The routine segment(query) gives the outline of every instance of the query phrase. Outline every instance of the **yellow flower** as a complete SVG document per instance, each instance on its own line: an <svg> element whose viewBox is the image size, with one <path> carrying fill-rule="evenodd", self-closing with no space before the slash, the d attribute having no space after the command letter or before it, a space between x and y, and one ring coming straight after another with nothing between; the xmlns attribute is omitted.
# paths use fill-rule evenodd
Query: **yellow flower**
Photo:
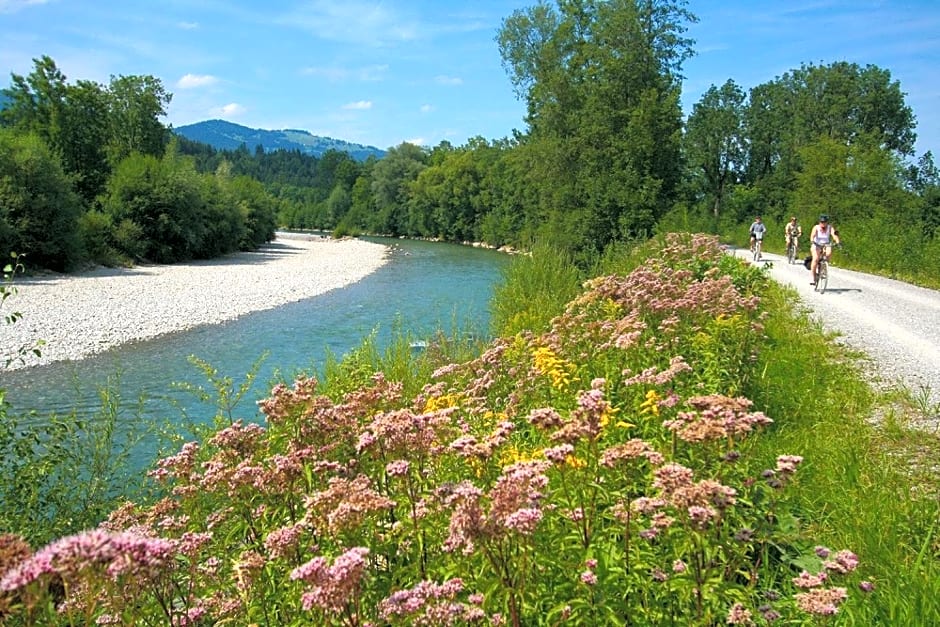
<svg viewBox="0 0 940 627"><path fill-rule="evenodd" d="M563 389L569 385L571 376L575 368L574 365L560 358L549 347L538 347L532 350L532 355L534 366L538 371L552 380L552 386L558 389Z"/></svg>
<svg viewBox="0 0 940 627"><path fill-rule="evenodd" d="M601 428L606 427L610 422L610 421L619 410L620 409L608 405L604 410L600 418L600 424Z"/></svg>
<svg viewBox="0 0 940 627"><path fill-rule="evenodd" d="M500 456L500 464L504 466L526 461L530 461L539 457L542 455L541 451L531 452L518 449L515 445L510 445L503 450Z"/></svg>
<svg viewBox="0 0 940 627"><path fill-rule="evenodd" d="M640 406L640 414L650 414L658 417L660 414L659 402L661 398L655 389L650 389L646 395L646 399Z"/></svg>
<svg viewBox="0 0 940 627"><path fill-rule="evenodd" d="M439 397L432 397L427 399L424 410L426 412L431 412L452 407L457 407L461 399L461 394L445 394Z"/></svg>
<svg viewBox="0 0 940 627"><path fill-rule="evenodd" d="M565 461L567 465L573 468L582 468L586 466L586 462L582 459L569 454L566 457Z"/></svg>

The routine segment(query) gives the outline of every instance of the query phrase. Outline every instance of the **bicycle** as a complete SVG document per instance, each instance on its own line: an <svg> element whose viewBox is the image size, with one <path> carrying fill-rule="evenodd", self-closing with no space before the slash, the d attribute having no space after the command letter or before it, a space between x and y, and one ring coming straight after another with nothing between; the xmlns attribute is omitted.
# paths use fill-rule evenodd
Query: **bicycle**
<svg viewBox="0 0 940 627"><path fill-rule="evenodd" d="M788 264L794 264L797 256L797 236L791 234L788 238L786 254Z"/></svg>
<svg viewBox="0 0 940 627"><path fill-rule="evenodd" d="M763 234L754 233L755 241L751 249L753 255L753 259L755 262L759 261L762 257L761 251L762 247L762 238Z"/></svg>
<svg viewBox="0 0 940 627"><path fill-rule="evenodd" d="M819 248L820 252L816 267L816 271L813 277L814 285L814 292L824 293L828 284L828 270L829 260L832 250L832 244L824 244L822 245L813 243L813 246Z"/></svg>

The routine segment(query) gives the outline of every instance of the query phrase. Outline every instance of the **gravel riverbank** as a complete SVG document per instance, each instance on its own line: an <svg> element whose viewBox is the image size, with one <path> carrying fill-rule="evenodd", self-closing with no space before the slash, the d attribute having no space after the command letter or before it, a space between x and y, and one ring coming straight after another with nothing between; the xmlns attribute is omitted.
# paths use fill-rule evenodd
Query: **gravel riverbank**
<svg viewBox="0 0 940 627"><path fill-rule="evenodd" d="M0 371L8 357L42 339L45 343L38 358L32 355L11 362L8 369L47 364L54 361L79 359L130 341L142 340L203 325L224 322L252 312L269 309L311 297L354 283L380 268L386 261L386 246L355 239L332 240L314 235L278 233L277 239L256 251L234 254L219 259L172 265L144 265L131 268L100 268L75 274L16 277L14 284L16 292L3 303L0 315L22 314L22 318L12 325L0 323Z"/></svg>

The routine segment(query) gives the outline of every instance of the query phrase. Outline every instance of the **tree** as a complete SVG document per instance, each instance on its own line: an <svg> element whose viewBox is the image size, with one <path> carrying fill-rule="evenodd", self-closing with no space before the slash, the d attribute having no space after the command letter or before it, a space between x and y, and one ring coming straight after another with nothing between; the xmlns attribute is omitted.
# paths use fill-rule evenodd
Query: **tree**
<svg viewBox="0 0 940 627"><path fill-rule="evenodd" d="M515 12L503 22L497 38L503 63L518 94L526 98L529 136L519 147L531 165L528 183L540 191L537 203L527 209L545 217L549 237L590 255L614 240L650 231L656 219L672 206L681 176L681 109L679 102L682 63L692 54L691 40L684 38L685 24L696 20L681 0L570 0L557 2L557 8L545 2Z"/></svg>
<svg viewBox="0 0 940 627"><path fill-rule="evenodd" d="M70 270L80 263L83 255L78 232L78 220L82 210L80 198L72 190L71 183L59 160L42 139L34 134L24 134L8 129L0 129L0 254L6 255L12 252L27 255L31 266L61 271Z"/></svg>
<svg viewBox="0 0 940 627"><path fill-rule="evenodd" d="M161 159L135 152L122 161L109 181L104 207L117 225L126 219L139 227L143 244L143 258L156 263L170 263L194 258L202 248L207 228L205 217L205 199L203 185L192 164L170 151Z"/></svg>
<svg viewBox="0 0 940 627"><path fill-rule="evenodd" d="M377 161L372 171L371 187L376 212L367 228L373 232L396 236L406 234L406 208L409 197L409 186L426 166L427 154L420 146L404 142L398 146L390 148L384 157Z"/></svg>
<svg viewBox="0 0 940 627"><path fill-rule="evenodd" d="M134 152L155 156L162 155L166 140L166 129L158 119L166 114L165 108L172 99L172 95L165 91L160 80L151 76L134 76L112 77L109 85L111 137L109 153L112 163L117 163Z"/></svg>
<svg viewBox="0 0 940 627"><path fill-rule="evenodd" d="M79 81L74 85L70 85L66 88L67 104L62 117L61 134L58 143L66 170L74 175L76 180L76 190L84 199L87 206L91 206L98 195L103 192L108 177L111 171L107 158L107 147L110 131L108 119L108 94L99 84L89 81Z"/></svg>
<svg viewBox="0 0 940 627"><path fill-rule="evenodd" d="M721 88L711 87L695 105L686 125L685 145L688 164L701 173L706 197L711 199L712 212L717 226L722 202L729 186L740 181L746 168L746 139L744 133L744 110L745 96L743 90L729 79Z"/></svg>
<svg viewBox="0 0 940 627"><path fill-rule="evenodd" d="M24 132L31 132L36 134L52 147L56 147L62 131L62 119L66 98L66 78L49 56L43 56L38 59L33 59L34 69L27 77L11 73L11 87L2 91L11 102L0 111L0 121L5 126L9 126Z"/></svg>

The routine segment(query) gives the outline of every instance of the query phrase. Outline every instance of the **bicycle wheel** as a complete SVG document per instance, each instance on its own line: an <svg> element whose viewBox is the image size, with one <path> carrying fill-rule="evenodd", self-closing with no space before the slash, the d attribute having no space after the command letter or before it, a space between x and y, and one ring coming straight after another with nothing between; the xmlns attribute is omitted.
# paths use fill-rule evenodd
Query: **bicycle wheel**
<svg viewBox="0 0 940 627"><path fill-rule="evenodd" d="M760 258L761 245L761 241L757 240L754 247L753 252L753 261L757 262Z"/></svg>
<svg viewBox="0 0 940 627"><path fill-rule="evenodd" d="M828 262L820 262L819 267L819 276L817 282L816 288L819 293L824 293L826 290L828 282Z"/></svg>
<svg viewBox="0 0 940 627"><path fill-rule="evenodd" d="M787 247L787 260L788 264L793 264L795 259L796 253L795 246L790 242Z"/></svg>

